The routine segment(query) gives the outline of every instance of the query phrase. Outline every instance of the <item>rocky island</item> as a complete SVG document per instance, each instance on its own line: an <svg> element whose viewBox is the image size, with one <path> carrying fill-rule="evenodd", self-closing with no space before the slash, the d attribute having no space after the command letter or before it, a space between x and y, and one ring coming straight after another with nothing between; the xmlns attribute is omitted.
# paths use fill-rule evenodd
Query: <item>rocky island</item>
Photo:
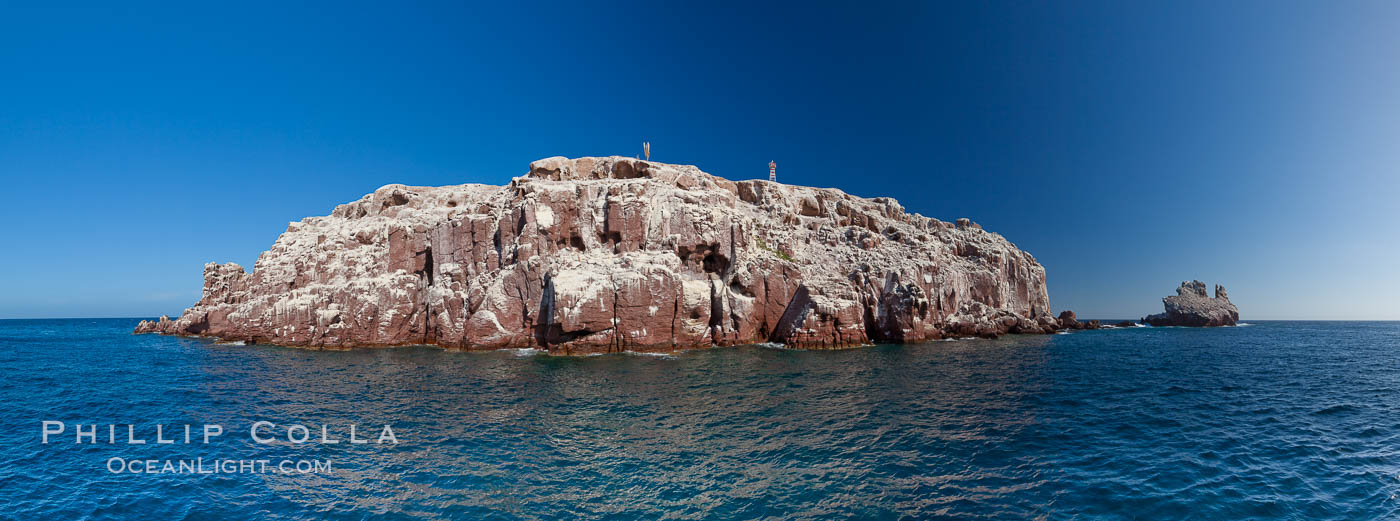
<svg viewBox="0 0 1400 521"><path fill-rule="evenodd" d="M383 346L425 344L464 349L539 348L562 354L666 350L766 342L809 348L835 348L877 342L911 342L947 337L1054 332L1061 323L1050 311L1044 268L1029 254L965 218L950 223L908 212L893 198L859 198L838 190L786 185L764 180L730 181L695 168L616 156L541 159L504 187L475 184L438 187L385 186L322 217L294 221L247 273L239 264L206 264L202 298L175 320L142 321L135 330L307 347Z"/></svg>
<svg viewBox="0 0 1400 521"><path fill-rule="evenodd" d="M1165 312L1144 317L1143 321L1153 326L1215 327L1237 325L1239 318L1238 311L1235 305L1231 303L1224 287L1216 284L1213 298L1207 296L1206 285L1197 279L1190 282L1183 282L1177 290L1177 295L1164 297Z"/></svg>

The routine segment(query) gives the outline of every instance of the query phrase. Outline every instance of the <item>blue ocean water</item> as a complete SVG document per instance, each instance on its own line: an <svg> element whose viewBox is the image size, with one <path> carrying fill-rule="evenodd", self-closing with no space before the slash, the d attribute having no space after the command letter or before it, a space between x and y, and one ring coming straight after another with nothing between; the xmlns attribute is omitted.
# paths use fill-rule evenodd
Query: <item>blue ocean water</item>
<svg viewBox="0 0 1400 521"><path fill-rule="evenodd" d="M1247 327L1209 329L1139 328L824 351L800 351L748 346L653 356L625 354L566 359L519 351L469 353L420 348L314 351L129 334L135 320L0 320L0 516L22 519L364 519L368 518L497 519L1380 519L1400 516L1400 323L1332 322L1259 322ZM327 472L110 473L111 459L330 461ZM323 424L340 444L289 443L284 428L304 424L317 440ZM257 444L248 432L254 421L274 422L280 442ZM98 444L75 444L76 425L97 424ZM204 424L220 424L227 432L204 445L197 439ZM66 430L41 443L44 420L63 422ZM344 443L351 422L371 444ZM398 443L375 444L384 424L390 424ZM155 444L156 424L177 444ZM127 423L147 444L127 444ZM183 444L184 424L194 425L194 443Z"/></svg>

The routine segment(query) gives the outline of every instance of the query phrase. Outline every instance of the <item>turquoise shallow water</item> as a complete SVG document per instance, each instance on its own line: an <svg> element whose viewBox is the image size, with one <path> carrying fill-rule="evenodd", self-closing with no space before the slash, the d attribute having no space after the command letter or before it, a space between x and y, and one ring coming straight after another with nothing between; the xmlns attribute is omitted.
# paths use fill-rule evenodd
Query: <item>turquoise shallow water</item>
<svg viewBox="0 0 1400 521"><path fill-rule="evenodd" d="M563 359L526 352L461 353L425 348L324 352L128 334L135 320L0 321L0 461L0 516L13 518L170 519L657 519L1380 519L1400 516L1400 323L1260 322L1247 327L1212 329L1143 328L810 352L747 346L659 356L623 355ZM112 459L247 459L331 461L325 473L113 474L105 464ZM372 441L390 423L399 444L254 444L247 430L257 420L309 425L316 440L324 423L342 439L350 422ZM150 442L156 426L220 424L229 431L208 444L126 445L125 423ZM74 444L76 423L98 424L102 444ZM43 420L65 421L67 432L40 443ZM117 444L106 444L107 424L119 424Z"/></svg>

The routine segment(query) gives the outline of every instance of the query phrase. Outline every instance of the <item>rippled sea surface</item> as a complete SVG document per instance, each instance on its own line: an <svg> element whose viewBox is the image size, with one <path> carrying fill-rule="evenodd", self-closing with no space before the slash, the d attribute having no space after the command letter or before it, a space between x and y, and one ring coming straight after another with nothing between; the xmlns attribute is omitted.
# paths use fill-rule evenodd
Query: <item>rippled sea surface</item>
<svg viewBox="0 0 1400 521"><path fill-rule="evenodd" d="M470 353L421 348L314 351L129 334L135 320L0 320L0 517L123 519L346 519L385 518L478 519L1377 519L1400 517L1400 323L1332 322L1259 322L1247 327L1209 329L1140 328L825 351L799 351L750 346L651 356L624 354L566 359L519 351ZM110 459L330 461L330 473L117 474L108 471ZM317 441L323 424L337 444L286 442L286 425L305 424ZM255 444L248 431L254 421L273 421L279 442ZM98 424L99 444L75 444L76 424ZM41 444L43 420L64 421L66 431ZM227 431L204 445L198 440L204 424L221 424ZM374 444L386 423L400 443ZM351 422L368 444L344 443ZM156 424L177 444L155 444ZM127 444L127 423L147 444ZM194 428L193 444L183 444L184 424ZM109 424L116 424L116 443L107 443Z"/></svg>

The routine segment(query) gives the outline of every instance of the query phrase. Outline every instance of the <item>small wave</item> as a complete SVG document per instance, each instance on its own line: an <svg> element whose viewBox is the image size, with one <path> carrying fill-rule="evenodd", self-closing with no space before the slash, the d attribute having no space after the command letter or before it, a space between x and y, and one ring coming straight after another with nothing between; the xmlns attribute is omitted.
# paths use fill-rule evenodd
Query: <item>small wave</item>
<svg viewBox="0 0 1400 521"><path fill-rule="evenodd" d="M1058 331L1054 334L1061 335L1067 335L1071 333L1069 331L1061 330L1063 331Z"/></svg>
<svg viewBox="0 0 1400 521"><path fill-rule="evenodd" d="M515 356L521 358L530 357L545 354L546 351L536 348L517 348L513 349L504 350L511 353Z"/></svg>
<svg viewBox="0 0 1400 521"><path fill-rule="evenodd" d="M1190 393L1199 392L1195 389L1192 389L1180 386L1172 385L1160 394L1163 396L1168 396L1180 394L1185 393Z"/></svg>
<svg viewBox="0 0 1400 521"><path fill-rule="evenodd" d="M634 356L642 356L662 358L674 358L674 354L666 352L651 352L629 351L621 351L619 352L593 352L569 355L568 356L588 358L594 357L617 356L625 356L629 355Z"/></svg>
<svg viewBox="0 0 1400 521"><path fill-rule="evenodd" d="M676 358L675 353L669 352L651 352L629 351L624 351L624 354L637 356L641 356L661 358Z"/></svg>
<svg viewBox="0 0 1400 521"><path fill-rule="evenodd" d="M1314 412L1313 415L1330 415L1356 411L1360 409L1355 406L1347 404L1342 404L1333 406Z"/></svg>
<svg viewBox="0 0 1400 521"><path fill-rule="evenodd" d="M1253 326L1253 324L1241 322L1235 325L1235 327L1244 327Z"/></svg>
<svg viewBox="0 0 1400 521"><path fill-rule="evenodd" d="M773 342L761 342L753 345L765 348L774 349L789 349L785 344Z"/></svg>

